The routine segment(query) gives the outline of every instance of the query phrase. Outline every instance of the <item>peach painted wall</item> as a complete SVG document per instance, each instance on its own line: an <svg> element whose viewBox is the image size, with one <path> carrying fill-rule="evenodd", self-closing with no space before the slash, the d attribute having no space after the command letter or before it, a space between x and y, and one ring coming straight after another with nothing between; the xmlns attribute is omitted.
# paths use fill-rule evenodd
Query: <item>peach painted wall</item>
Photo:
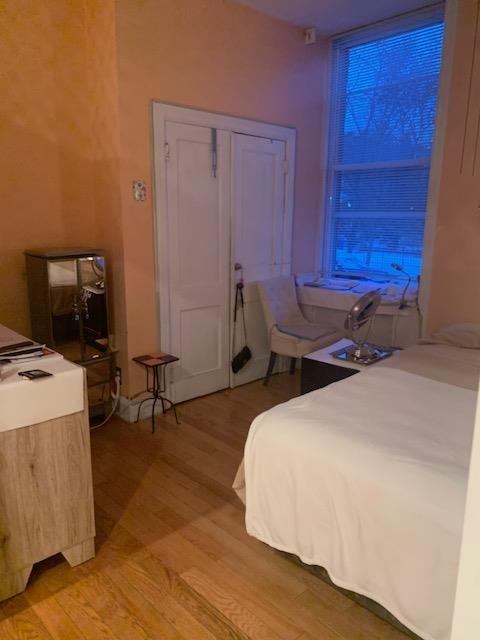
<svg viewBox="0 0 480 640"><path fill-rule="evenodd" d="M116 342L121 354L126 354L125 303L123 269L123 248L119 184L119 135L115 11L114 0L9 0L0 2L0 57L2 61L0 113L0 201L3 205L0 220L0 237L2 241L0 256L0 321L28 336L30 329L23 252L27 247L77 246L85 245L105 248L108 258L112 313Z"/></svg>
<svg viewBox="0 0 480 640"><path fill-rule="evenodd" d="M115 333L124 372L124 393L128 393L129 357L156 345L157 337L154 270L153 204L150 190L147 203L134 203L131 196L131 179L144 177L151 189L151 100L155 99L297 127L298 155L294 233L295 270L311 270L315 262L315 240L321 179L321 123L325 97L326 44L304 47L301 30L226 0L5 0L0 3L0 57L2 61L0 115L0 200L2 204L0 268L0 321L28 335L29 327L23 252L28 246L93 245L105 247L109 259Z"/></svg>
<svg viewBox="0 0 480 640"><path fill-rule="evenodd" d="M117 0L117 45L120 112L122 220L124 235L125 282L129 357L143 352L157 345L157 313L155 295L152 177L152 154L151 103L152 99L296 127L298 136L293 258L295 271L314 270L321 179L322 115L325 105L326 44L304 46L301 30L227 0ZM143 203L133 202L130 183L136 178L145 178L149 186L148 200ZM138 391L136 369L130 369L135 378L131 391Z"/></svg>
<svg viewBox="0 0 480 640"><path fill-rule="evenodd" d="M449 0L447 15L446 50L448 78L446 75L439 106L439 133L444 145L437 147L438 155L432 166L431 203L432 213L436 215L433 233L433 255L430 268L426 274L430 282L430 295L427 301L427 329L431 331L449 323L465 321L480 322L480 67L480 0Z"/></svg>
<svg viewBox="0 0 480 640"><path fill-rule="evenodd" d="M86 56L88 71L88 94L92 96L93 108L91 124L93 201L96 237L96 245L106 250L111 318L111 325L115 335L115 345L119 351L118 363L127 372L126 359L127 348L126 340L123 235L121 214L120 187L119 109L116 37L115 0L86 0L85 7Z"/></svg>
<svg viewBox="0 0 480 640"><path fill-rule="evenodd" d="M0 207L0 322L28 335L29 327L23 252L28 247L43 247L67 244L89 244L95 242L95 222L92 201L92 165L90 127L92 102L86 90L88 73L85 55L84 3L79 1L51 0L1 0L0 5Z"/></svg>
<svg viewBox="0 0 480 640"><path fill-rule="evenodd" d="M129 386L130 357L155 346L157 338L155 294L151 143L151 99L169 102L297 127L298 149L294 228L294 270L301 271L315 269L316 236L322 175L321 152L323 141L322 119L326 105L326 43L305 47L300 30L227 0L3 0L0 4L0 149L0 239L0 321L25 334L30 333L22 252L28 247L88 244L104 246L109 257L116 339L124 370L125 394L138 390L137 375ZM436 208L438 215L432 235L432 261L428 324L431 329L449 321L480 320L479 171L477 123L480 100L480 45L472 61L478 0L450 0L450 6L460 7L453 45L452 98L444 103L445 140L438 164ZM145 177L149 186L149 200L136 204L131 197L131 180Z"/></svg>

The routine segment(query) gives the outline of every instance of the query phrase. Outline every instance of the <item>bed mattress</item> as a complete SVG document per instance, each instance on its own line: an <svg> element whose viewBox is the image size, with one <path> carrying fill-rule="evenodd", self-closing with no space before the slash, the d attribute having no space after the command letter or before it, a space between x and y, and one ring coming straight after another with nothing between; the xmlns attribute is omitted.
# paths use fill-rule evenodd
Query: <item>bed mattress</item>
<svg viewBox="0 0 480 640"><path fill-rule="evenodd" d="M406 626L426 640L447 640L450 635L475 410L480 352L436 345L416 347L343 381L282 404L258 416L251 426L245 450L246 525L248 533L273 547L299 556L303 562L325 567L335 584L370 597L385 607ZM242 493L243 468L239 470L235 488Z"/></svg>

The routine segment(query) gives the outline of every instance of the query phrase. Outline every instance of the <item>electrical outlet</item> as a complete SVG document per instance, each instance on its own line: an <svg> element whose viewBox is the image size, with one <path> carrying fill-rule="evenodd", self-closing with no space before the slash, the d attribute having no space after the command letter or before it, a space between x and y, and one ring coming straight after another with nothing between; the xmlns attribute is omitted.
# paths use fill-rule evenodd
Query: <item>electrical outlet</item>
<svg viewBox="0 0 480 640"><path fill-rule="evenodd" d="M122 383L122 372L121 368L117 366L115 370L115 377L118 377L120 386Z"/></svg>

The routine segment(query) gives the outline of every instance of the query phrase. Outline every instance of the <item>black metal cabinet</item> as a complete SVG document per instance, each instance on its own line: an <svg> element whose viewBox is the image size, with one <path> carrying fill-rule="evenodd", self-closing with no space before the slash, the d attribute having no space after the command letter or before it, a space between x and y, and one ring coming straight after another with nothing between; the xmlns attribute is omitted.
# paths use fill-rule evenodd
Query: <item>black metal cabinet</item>
<svg viewBox="0 0 480 640"><path fill-rule="evenodd" d="M301 393L302 395L347 378L359 372L357 369L349 368L344 366L340 366L304 357L301 361Z"/></svg>
<svg viewBox="0 0 480 640"><path fill-rule="evenodd" d="M33 339L54 349L70 360L86 367L90 412L91 418L100 418L106 414L110 400L110 385L114 375L114 355L110 342L109 315L108 309L105 256L102 250L85 248L68 248L48 250L29 250L25 251L32 334Z"/></svg>

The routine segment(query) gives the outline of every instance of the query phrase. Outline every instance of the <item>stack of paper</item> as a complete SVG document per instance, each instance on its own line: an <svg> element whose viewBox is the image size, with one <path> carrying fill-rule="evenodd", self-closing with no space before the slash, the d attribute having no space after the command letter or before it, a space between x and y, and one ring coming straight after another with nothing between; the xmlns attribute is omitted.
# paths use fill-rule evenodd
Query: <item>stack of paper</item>
<svg viewBox="0 0 480 640"><path fill-rule="evenodd" d="M26 341L21 343L6 345L0 347L0 363L15 362L27 362L31 360L34 360L45 355L47 351L49 352L44 345L37 344L30 341Z"/></svg>

